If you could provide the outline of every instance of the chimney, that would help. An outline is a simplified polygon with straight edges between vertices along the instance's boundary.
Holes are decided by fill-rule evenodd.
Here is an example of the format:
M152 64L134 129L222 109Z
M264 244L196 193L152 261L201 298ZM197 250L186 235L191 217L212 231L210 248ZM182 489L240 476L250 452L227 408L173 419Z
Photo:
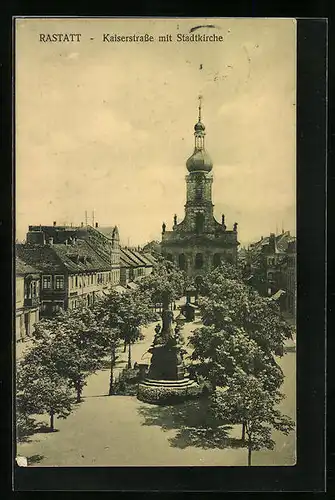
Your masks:
M95 223L95 228L98 228L98 222Z
M55 228L56 224L56 221L53 221L53 225Z

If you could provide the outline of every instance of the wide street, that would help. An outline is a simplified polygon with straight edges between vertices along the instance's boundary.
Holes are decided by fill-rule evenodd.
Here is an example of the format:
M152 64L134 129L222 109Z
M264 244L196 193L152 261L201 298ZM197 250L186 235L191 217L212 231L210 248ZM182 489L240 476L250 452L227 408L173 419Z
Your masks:
M56 420L55 425L57 432L39 432L30 437L29 441L18 445L17 455L28 457L29 466L186 466L247 466L247 449L234 447L233 440L220 449L211 447L209 443L195 437L192 428L200 417L199 402L190 402L175 406L159 407L143 403L130 396L108 396L109 370L107 368L89 377L88 383L84 390L84 400L66 420ZM276 449L253 452L252 465L295 465L295 431L287 437L274 431L273 436L276 442ZM279 361L285 374L283 391L287 395L281 405L281 410L295 420L295 352L291 350ZM142 330L146 338L132 346L132 362L150 357L145 353L152 343L155 322ZM183 333L186 338L201 322L185 324ZM121 350L117 371L125 366L127 355ZM240 438L241 426L236 426L230 433L231 438ZM38 420L48 422L47 417L40 416Z

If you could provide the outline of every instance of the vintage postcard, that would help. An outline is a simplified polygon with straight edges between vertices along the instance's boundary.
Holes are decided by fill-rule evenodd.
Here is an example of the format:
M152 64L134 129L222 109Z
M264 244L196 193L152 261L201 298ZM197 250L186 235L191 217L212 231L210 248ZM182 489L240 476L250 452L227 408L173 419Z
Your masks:
M16 465L29 467L118 466L294 466L296 462L296 53L297 22L293 19L171 18L16 18L15 23L15 159L16 227L15 258L16 285L15 338L16 364Z

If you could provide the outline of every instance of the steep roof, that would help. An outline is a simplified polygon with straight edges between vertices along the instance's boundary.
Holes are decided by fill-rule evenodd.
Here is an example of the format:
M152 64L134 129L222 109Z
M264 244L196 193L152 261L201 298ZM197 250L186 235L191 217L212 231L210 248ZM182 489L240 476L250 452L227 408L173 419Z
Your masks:
M110 264L99 255L90 245L86 240L77 240L76 245L56 244L49 246L25 245L18 245L17 252L18 256L26 263L33 266L42 271L47 272L74 272L105 271L110 269Z
M123 253L122 254L122 250L121 249L120 260L121 267L136 267L136 264L129 258Z
M99 228L96 229L88 225L87 230L87 237L85 238L88 243L100 257L110 264L111 260L111 256L112 246L111 238L108 238L105 234L98 230Z
M30 265L25 262L20 258L16 255L15 263L15 267L16 275L36 274L39 274L39 272L36 268L31 265Z
M289 242L295 239L291 236L289 231L287 231L277 236L276 237L276 241L278 250L282 252L286 251L286 250L288 246Z
M143 249L145 253L148 252L154 252L160 254L161 254L161 245L159 241L155 240L154 240L144 245Z
M49 272L54 271L63 272L67 269L64 264L55 252L54 250L54 246L43 246L23 244L16 245L16 252L18 257L27 264L34 267L40 271Z
M138 251L134 250L130 250L132 253L134 255L147 266L152 266L152 262L147 259L144 254L143 254Z
M105 271L110 270L110 262L102 257L86 240L78 240L75 246L71 246L62 244L54 245L54 250L69 272L101 271Z
M117 226L99 226L94 228L92 229L94 229L105 236L110 240L115 229L117 231L117 235L118 237L118 233Z
M121 254L125 255L138 266L142 267L145 265L144 262L137 257L134 252L128 249L122 248L121 250Z
M157 259L155 259L155 257L151 254L147 252L146 252L143 254L146 258L151 264L156 265L157 263Z

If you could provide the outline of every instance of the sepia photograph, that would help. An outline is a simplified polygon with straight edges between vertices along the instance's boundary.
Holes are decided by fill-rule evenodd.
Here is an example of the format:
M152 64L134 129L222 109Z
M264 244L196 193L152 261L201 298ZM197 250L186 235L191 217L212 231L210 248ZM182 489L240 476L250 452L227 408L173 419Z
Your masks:
M20 467L211 467L296 466L296 400L297 287L296 272L296 157L297 21L291 18L23 18L14 19L15 155L15 393L15 463Z

